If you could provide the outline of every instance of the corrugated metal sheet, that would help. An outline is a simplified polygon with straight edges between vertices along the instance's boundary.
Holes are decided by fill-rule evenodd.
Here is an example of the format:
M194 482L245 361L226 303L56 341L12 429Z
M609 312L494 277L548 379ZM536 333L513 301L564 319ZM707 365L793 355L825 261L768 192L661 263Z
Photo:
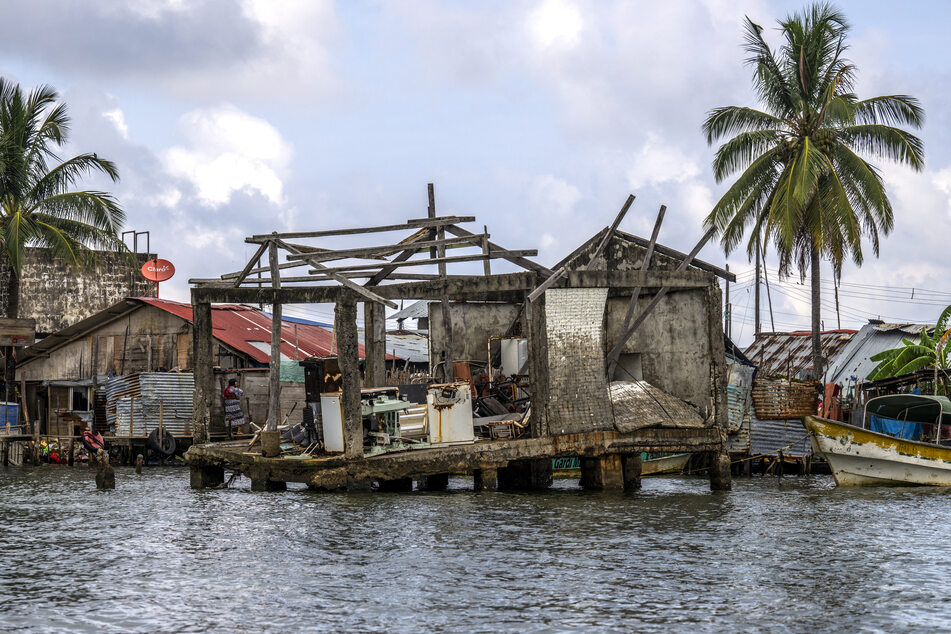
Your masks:
M224 304L212 306L213 336L226 345L249 356L259 363L269 363L269 355L250 343L252 342L265 342L270 346L271 330L271 318L262 312L245 306ZM287 359L299 358L330 355L333 347L333 332L315 325L297 324L295 336L295 324L283 322L281 352ZM192 305L153 298L137 298L138 300L166 311L192 323ZM361 345L358 353L363 357L364 351Z
M750 447L749 420L747 415L750 408L751 387L756 368L740 363L730 363L728 367L728 378L727 393L728 409L727 416L728 452L748 452Z
M425 333L406 331L392 331L386 333L386 347L387 351L402 360L407 360L413 363L429 363L429 341L428 337Z
M132 436L144 436L159 426L160 417L163 426L176 435L190 435L193 409L194 375L190 373L141 373L110 379L103 387L106 397L106 418L118 437L130 435L130 418Z
M761 420L757 418L751 407L750 412L750 450L753 455L764 454L774 454L782 449L785 457L800 458L812 452L811 444L800 419L780 420Z
M899 347L903 338L917 342L922 328L934 329L934 325L912 324L865 324L832 362L829 371L829 381L843 385L854 375L859 383L865 380L879 362L871 361L871 357L883 351Z
M431 301L425 300L420 300L391 315L386 318L388 320L398 320L411 319L428 318L428 306Z
M785 333L760 333L753 342L743 353L758 367L761 375L787 374L794 378L809 378L808 373L812 368L812 349L811 332L807 331ZM858 331L843 329L837 330L823 331L820 335L823 356L827 363L835 359Z

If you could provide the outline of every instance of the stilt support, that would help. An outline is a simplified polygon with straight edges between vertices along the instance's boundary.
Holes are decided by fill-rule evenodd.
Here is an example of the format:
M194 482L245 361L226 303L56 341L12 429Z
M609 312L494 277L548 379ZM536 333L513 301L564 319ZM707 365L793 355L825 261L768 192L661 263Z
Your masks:
M224 470L222 467L208 466L192 466L190 470L190 486L195 489L208 488L212 488L218 486L224 482Z
M723 491L731 489L732 483L730 468L730 460L729 455L725 452L719 452L711 455L710 474L710 487L712 491Z
M611 454L598 457L588 458L581 458L581 487L590 490L625 490L625 476L622 458L619 454ZM638 469L638 479L640 474Z
M286 482L282 481L273 481L265 478L259 479L251 479L251 490L257 492L267 492L286 491Z
M498 469L494 468L485 468L481 469L477 469L473 471L473 483L475 491L491 490L494 491L498 489Z
M621 457L624 485L624 490L637 490L641 488L642 457L640 452L622 455Z

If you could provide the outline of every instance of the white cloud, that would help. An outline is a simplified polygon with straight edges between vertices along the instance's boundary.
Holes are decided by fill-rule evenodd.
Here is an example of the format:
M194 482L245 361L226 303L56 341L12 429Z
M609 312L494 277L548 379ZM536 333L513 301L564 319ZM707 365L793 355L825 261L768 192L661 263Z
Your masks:
M680 183L699 177L701 171L696 161L688 156L675 145L667 142L655 133L650 133L646 142L635 157L627 175L629 184L635 190L646 185L656 185L669 182Z
M529 13L527 23L533 42L536 47L543 49L555 48L560 49L571 49L580 43L583 23L581 13L577 5L567 0L545 0Z
M129 138L129 130L122 109L116 108L102 113L103 117L110 121L123 139L128 140Z
M278 130L266 121L243 112L230 104L191 111L179 119L179 129L186 143L165 150L162 154L163 165L170 174L191 182L203 204L214 207L227 203L235 191L257 192L277 206L283 203L283 179L292 155L291 146L281 136Z
M575 206L582 196L579 189L566 181L551 175L543 175L535 178L530 185L529 200L532 207L544 215L552 215L560 217L570 216L575 210Z

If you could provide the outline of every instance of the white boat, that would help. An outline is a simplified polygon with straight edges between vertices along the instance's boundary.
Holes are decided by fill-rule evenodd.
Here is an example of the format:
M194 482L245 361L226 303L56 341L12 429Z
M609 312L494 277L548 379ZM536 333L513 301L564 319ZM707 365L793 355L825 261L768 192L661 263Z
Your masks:
M866 403L862 427L814 416L806 416L802 423L810 433L815 451L826 457L838 486L926 485L951 486L951 400L939 396L903 394L873 398Z
M661 475L676 474L681 473L686 466L691 454L687 453L683 453L646 459L642 461L641 476Z

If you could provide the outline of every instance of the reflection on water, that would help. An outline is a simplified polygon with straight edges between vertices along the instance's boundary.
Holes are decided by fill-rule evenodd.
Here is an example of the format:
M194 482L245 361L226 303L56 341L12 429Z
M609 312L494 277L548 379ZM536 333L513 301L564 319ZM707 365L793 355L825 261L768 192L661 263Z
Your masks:
M316 494L300 488L283 493L250 493L248 479L229 490L192 492L184 469L151 469L141 476L118 468L116 491L97 492L88 468L0 469L0 624L6 629L157 631L330 629L337 630L498 630L607 629L620 630L777 629L800 631L840 627L888 630L945 626L951 619L951 602L946 598L951 562L944 540L951 520L951 491L940 489L834 489L830 477L736 479L733 492L711 494L704 479L670 478L645 480L644 490L631 494L599 494L577 490L573 481L556 481L556 490L530 493L472 493L469 479L452 479L450 492L401 494Z

